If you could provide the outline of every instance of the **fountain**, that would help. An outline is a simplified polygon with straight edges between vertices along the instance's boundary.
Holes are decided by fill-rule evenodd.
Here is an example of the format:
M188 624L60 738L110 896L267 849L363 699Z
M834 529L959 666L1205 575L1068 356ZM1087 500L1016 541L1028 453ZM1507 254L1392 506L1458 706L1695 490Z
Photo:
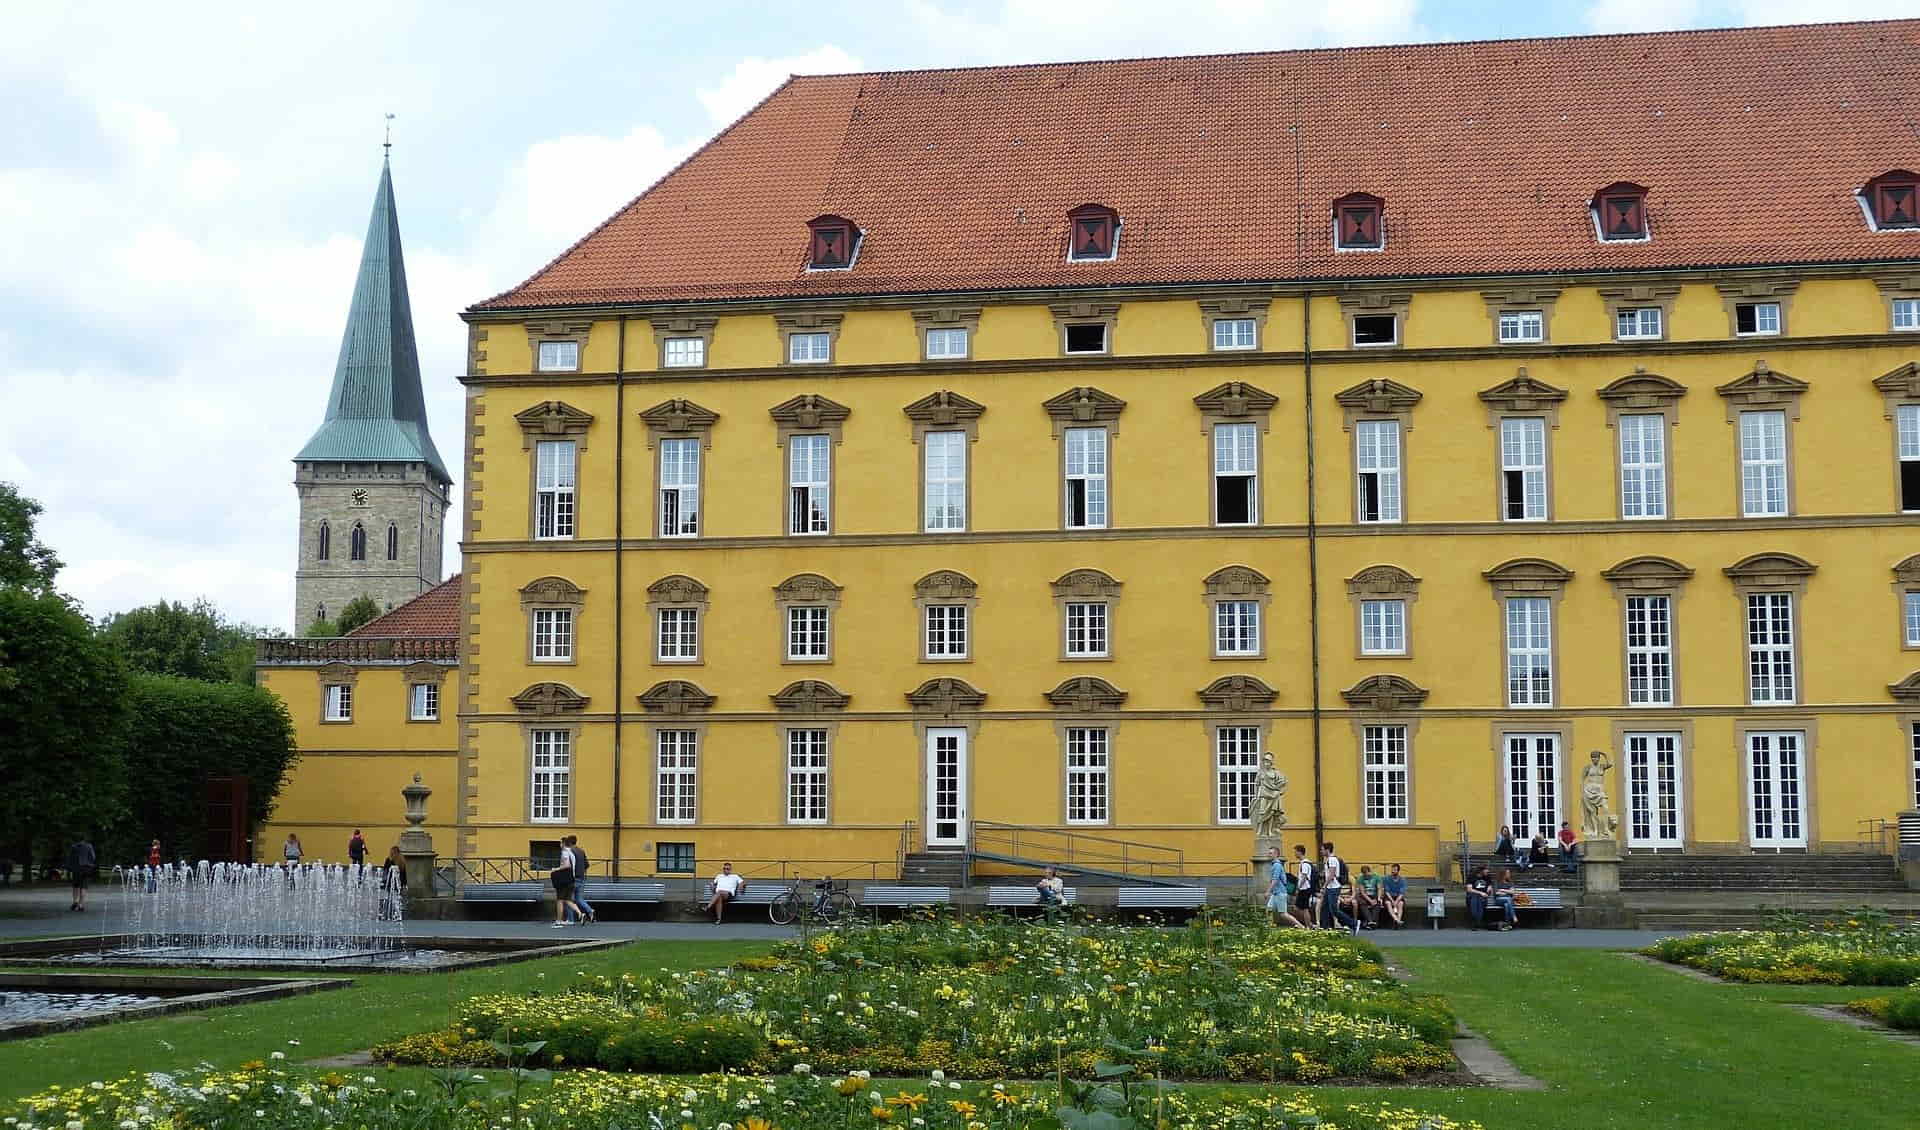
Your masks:
M140 866L114 869L121 886L119 944L101 956L116 963L129 959L164 963L199 962L319 963L348 959L373 960L402 951L405 945L404 892L396 871L362 866L314 864L279 866L201 861L193 865Z

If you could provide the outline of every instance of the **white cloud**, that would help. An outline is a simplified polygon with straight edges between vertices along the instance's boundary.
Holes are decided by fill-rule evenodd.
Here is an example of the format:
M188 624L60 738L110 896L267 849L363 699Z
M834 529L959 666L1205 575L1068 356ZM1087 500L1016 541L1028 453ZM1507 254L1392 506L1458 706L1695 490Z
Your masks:
M732 123L793 75L846 73L862 70L861 62L837 46L827 44L805 54L771 59L751 57L740 60L728 75L715 86L697 88L696 95L714 124L722 126Z
M1605 34L1645 32L1698 26L1704 13L1702 0L1597 0L1585 13L1585 22L1592 31Z
M1410 42L1430 37L1418 20L1418 0L1185 0L1174 14L1163 0L1115 0L1093 10L1052 0L1005 0L975 9L936 0L910 0L909 17L929 43L955 62L999 64L1236 51L1276 50L1308 46Z
M1847 22L1911 16L1912 11L1901 11L1884 3L1865 0L1745 0L1737 0L1734 6L1740 22L1752 26L1828 22Z

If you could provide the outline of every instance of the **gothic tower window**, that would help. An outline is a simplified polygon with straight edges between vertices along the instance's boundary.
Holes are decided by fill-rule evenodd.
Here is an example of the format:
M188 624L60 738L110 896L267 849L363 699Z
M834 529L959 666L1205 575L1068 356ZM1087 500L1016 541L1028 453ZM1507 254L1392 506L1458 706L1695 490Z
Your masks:
M366 559L367 550L365 529L361 523L357 522L353 526L350 533L350 559L354 561L362 561Z
M398 558L399 544L399 533L397 524L390 522L386 532L386 560L395 562Z
M320 561L327 561L330 557L330 526L325 520L319 523L317 532L316 559Z

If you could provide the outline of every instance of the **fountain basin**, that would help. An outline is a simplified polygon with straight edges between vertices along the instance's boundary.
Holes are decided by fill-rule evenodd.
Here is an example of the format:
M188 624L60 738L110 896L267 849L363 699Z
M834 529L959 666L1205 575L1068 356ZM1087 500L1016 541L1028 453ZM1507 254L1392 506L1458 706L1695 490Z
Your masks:
M325 953L227 946L209 947L188 943L150 947L145 936L109 934L57 939L26 939L0 943L0 965L37 968L164 968L179 967L236 970L300 970L318 973L435 973L549 957L592 952L624 944L627 938L555 941L458 937L408 936L402 944L371 951Z
M0 972L0 1040L16 1039L179 1012L278 998L345 987L353 983L347 979L288 979L37 972Z

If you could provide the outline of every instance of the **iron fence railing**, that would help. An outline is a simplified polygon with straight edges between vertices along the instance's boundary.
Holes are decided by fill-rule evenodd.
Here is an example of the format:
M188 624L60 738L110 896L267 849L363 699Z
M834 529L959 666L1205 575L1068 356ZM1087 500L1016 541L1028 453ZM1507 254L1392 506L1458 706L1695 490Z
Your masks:
M969 828L968 855L973 856L997 856L1130 874L1173 876L1188 874L1183 851L1171 847L1052 828L974 821Z
M1857 837L1863 850L1874 853L1898 856L1901 826L1898 821L1879 818L1868 818L1857 821L1858 828Z
M347 637L325 638L256 638L256 664L293 666L322 664L329 662L365 663L394 663L423 661L453 663L458 659L458 637Z

